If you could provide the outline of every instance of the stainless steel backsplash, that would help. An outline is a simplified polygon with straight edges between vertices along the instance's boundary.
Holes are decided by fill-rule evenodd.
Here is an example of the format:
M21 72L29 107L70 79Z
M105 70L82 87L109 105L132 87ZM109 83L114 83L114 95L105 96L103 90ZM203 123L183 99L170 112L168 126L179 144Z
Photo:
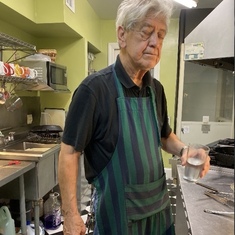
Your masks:
M40 123L40 116L41 112L40 105L40 97L30 97L27 96L23 97L19 97L21 98L23 102L23 106L19 109L12 112L7 110L4 104L0 104L0 131L4 132L5 131L9 132L9 130L14 129L21 128L30 129L30 127L41 124ZM32 124L27 124L27 115L28 115L31 114L33 118L33 120Z

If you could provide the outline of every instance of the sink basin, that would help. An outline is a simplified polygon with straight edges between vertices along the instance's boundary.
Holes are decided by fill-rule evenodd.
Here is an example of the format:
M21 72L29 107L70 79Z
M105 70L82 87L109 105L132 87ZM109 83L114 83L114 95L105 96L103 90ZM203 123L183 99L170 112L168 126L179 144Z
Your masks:
M41 143L25 142L19 142L21 143L16 143L12 145L6 146L2 149L0 151L7 152L21 151L38 152L45 152L52 148L53 147L57 145L55 144L45 144Z
M0 148L0 159L5 159L14 160L12 159L31 161L39 161L43 158L46 158L52 154L59 152L60 148L60 144L47 144L30 142L22 141L23 142L13 143L10 145Z

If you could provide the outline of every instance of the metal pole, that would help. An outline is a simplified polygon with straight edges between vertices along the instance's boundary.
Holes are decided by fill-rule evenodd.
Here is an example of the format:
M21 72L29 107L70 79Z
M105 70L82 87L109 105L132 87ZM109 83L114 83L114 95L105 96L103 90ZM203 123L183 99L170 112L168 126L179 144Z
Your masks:
M36 201L34 201L34 223L35 231L35 235L39 235L40 234L39 231L39 217L40 201L38 200Z
M24 177L22 174L19 178L20 197L20 213L21 223L21 227L22 235L26 235L26 215L25 198L24 181Z

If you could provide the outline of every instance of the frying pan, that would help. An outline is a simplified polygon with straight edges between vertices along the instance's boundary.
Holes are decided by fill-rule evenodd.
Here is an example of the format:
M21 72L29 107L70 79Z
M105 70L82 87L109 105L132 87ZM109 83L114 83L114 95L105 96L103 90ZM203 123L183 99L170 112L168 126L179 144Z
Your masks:
M232 168L234 168L234 162L235 158L234 157L234 146L217 146L213 148L212 147L209 154L214 160L215 158L216 163L221 166Z
M32 127L31 131L30 129L30 132L37 133L56 133L63 132L62 128L58 125L41 125L37 126Z

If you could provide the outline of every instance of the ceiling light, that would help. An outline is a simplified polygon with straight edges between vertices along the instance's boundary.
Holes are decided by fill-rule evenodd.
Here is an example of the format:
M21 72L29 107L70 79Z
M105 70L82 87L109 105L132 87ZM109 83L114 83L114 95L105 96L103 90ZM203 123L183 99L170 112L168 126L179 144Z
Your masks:
M193 0L174 0L175 2L179 2L178 3L183 5L189 8L192 8L197 6L197 2Z

